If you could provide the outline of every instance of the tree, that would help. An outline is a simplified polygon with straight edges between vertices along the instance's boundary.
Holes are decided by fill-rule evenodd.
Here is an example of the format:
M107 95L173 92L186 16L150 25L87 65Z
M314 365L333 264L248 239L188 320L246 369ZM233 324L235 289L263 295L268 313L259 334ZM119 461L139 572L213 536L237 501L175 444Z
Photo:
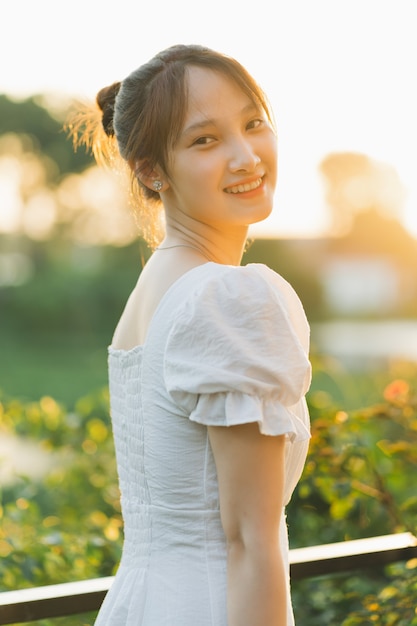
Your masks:
M353 219L357 214L365 211L374 210L382 215L398 219L401 214L405 199L405 190L397 172L392 166L375 160L361 153L330 153L320 164L319 169L325 179L326 191L326 200L331 211L334 233L339 234L344 234L350 229Z
M68 238L79 243L90 245L110 244L123 245L131 243L138 235L134 220L128 208L128 201L117 177L95 165L93 158L82 149L74 151L72 143L64 130L64 123L73 105L71 101L62 102L59 107L50 108L40 95L23 101L14 102L5 96L0 96L0 184L3 200L0 229L21 233L33 239Z
M26 137L32 144L37 153L43 153L56 164L59 176L67 173L80 172L92 164L93 160L89 154L81 150L74 153L71 144L63 130L63 124L69 110L72 105L71 101L61 103L59 108L51 109L47 108L44 98L39 95L20 101L15 101L4 95L0 95L0 135L13 134Z

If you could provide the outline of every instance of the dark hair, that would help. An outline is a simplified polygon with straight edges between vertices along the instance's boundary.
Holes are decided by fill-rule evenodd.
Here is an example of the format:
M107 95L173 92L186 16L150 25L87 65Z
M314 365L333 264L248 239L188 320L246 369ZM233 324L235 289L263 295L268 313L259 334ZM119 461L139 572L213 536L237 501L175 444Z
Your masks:
M96 100L102 112L102 125L106 135L110 137L114 136L113 118L114 116L115 99L121 87L121 82L114 82L111 86L103 88L97 95Z
M189 66L198 66L218 71L230 77L257 105L262 107L272 124L272 115L264 93L244 67L233 58L199 45L175 45L159 53L124 79L122 83L116 83L100 91L97 96L97 102L102 111L103 128L108 136L115 135L121 156L131 165L136 161L143 163L145 167L152 169L157 163L166 174L169 149L174 146L183 125L187 106L187 91L186 71ZM142 193L148 198L159 199L158 193L142 185Z
M265 94L244 67L233 58L199 45L175 45L159 53L124 79L100 90L96 98L97 107L81 106L70 116L66 127L73 140L74 148L83 145L92 151L98 164L108 165L127 174L131 181L130 202L135 211L141 234L151 247L157 247L163 236L163 212L159 193L143 185L135 170L137 161L144 168L151 170L157 165L168 175L167 169L169 152L175 145L183 126L188 105L187 80L187 70L191 65L219 72L233 80L256 106L262 107L273 127L272 113Z

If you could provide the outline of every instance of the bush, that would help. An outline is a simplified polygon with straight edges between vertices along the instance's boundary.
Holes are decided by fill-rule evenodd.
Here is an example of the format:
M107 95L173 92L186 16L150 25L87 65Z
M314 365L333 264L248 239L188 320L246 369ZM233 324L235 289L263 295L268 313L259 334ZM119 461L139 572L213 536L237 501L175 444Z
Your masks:
M312 420L312 439L305 471L288 509L289 526L294 545L301 546L339 541L407 531L417 534L417 498L415 494L415 469L417 461L417 396L407 379L397 379L385 386L380 403L347 413L334 404L330 396L319 391L309 396L309 403ZM375 624L383 626L409 626L417 624L415 609L417 602L417 558L405 563L391 565L380 571L373 570L371 564L369 570L344 576L329 576L293 583L293 594L296 616L300 624L312 626L327 624L347 626ZM415 368L409 371L410 379L415 381Z
M5 402L1 413L0 430L4 433L16 435L24 442L32 441L39 444L49 464L48 470L41 480L34 480L29 476L19 476L17 480L3 487L1 514L2 522L0 533L0 577L2 590L16 589L110 575L114 572L121 553L121 520L114 451L109 420L107 391L79 400L73 413L69 413L50 397L43 397L40 401L23 404L15 399Z
M111 575L115 573L121 553L122 525L107 389L80 399L71 412L47 395L35 403L3 398L0 408L0 433L40 446L49 464L48 471L40 478L21 475L3 486L0 537L0 571L1 591ZM313 391L308 398L312 420L312 440L305 470L288 508L288 515L292 546L304 546L405 531L416 532L417 498L415 494L415 470L417 459L417 396L408 379L402 377L387 385L378 404L345 413L324 391ZM293 583L293 595L296 618L299 624L357 626L376 623L383 626L409 626L417 624L417 558L409 562L392 565L380 570L317 578ZM78 617L64 619L63 625L81 624ZM410 369L409 380L415 380L415 369ZM46 626L53 622L41 622Z

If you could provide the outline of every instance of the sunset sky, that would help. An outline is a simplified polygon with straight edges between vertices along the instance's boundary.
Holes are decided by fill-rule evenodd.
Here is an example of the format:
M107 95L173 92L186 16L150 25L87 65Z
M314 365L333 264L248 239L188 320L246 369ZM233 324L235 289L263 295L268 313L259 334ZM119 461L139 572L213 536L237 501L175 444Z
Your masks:
M361 152L396 169L408 193L402 221L417 237L417 91L415 87L417 40L415 33L415 0L272 0L262 3L244 0L211 0L205 4L194 0L161 0L157 2L76 0L66 3L49 0L14 0L2 3L2 18L0 92L19 97L42 92L93 98L101 87L122 78L159 50L175 43L202 43L234 56L248 68L268 94L275 112L279 134L279 181L274 214L256 232L285 236L313 236L321 233L328 223L323 182L318 171L319 162L330 152Z

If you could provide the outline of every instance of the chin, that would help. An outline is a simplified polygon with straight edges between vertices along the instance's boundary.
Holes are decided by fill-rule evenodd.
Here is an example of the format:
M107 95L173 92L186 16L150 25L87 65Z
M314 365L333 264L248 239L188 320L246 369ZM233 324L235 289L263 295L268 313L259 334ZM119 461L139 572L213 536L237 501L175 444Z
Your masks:
M270 216L272 212L273 208L272 204L271 206L265 207L263 207L263 209L258 211L257 213L253 215L251 220L250 221L251 224L255 224L261 222Z

